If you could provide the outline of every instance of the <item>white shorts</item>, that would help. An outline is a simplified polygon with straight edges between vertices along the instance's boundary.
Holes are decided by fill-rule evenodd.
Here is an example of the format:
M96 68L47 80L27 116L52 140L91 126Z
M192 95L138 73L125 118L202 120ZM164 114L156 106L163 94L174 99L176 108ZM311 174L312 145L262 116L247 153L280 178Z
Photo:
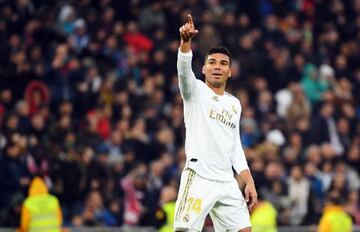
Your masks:
M203 225L207 214L210 214L216 232L233 231L238 231L247 227L251 227L249 212L244 198L235 179L229 182L210 180L200 176L190 169L185 169L182 174L178 197L176 203L175 218L174 227L175 231L202 231Z

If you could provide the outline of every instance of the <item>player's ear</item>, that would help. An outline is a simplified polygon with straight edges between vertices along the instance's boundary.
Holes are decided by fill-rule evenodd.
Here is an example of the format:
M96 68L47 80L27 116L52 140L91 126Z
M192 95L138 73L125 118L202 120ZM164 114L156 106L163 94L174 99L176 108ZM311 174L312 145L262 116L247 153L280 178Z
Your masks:
M228 74L228 78L231 78L232 72L231 67Z
M203 65L202 70L202 74L205 74L205 65Z

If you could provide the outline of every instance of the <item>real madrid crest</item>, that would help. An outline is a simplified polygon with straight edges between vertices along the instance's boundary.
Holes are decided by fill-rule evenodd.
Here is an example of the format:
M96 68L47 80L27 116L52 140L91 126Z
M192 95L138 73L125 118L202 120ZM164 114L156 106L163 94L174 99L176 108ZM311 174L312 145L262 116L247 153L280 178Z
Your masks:
M189 222L190 219L189 214L185 214L183 218L183 220L185 223Z

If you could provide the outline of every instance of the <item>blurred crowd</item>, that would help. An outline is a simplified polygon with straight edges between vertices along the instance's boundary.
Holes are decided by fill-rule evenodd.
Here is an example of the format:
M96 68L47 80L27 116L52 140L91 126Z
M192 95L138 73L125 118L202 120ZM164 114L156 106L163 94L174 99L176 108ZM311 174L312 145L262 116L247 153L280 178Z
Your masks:
M177 82L176 61L179 42L178 28L186 21L186 14L191 13L199 33L193 42L193 69L198 78L202 78L201 71L204 55L211 46L220 45L227 46L233 55L233 74L227 86L228 91L239 98L242 104L241 135L243 146L261 198L271 202L277 212L278 225L309 225L318 223L328 194L337 195L356 225L360 223L359 191L360 187L360 0L177 0L138 1L94 0L64 0L60 1L32 0L0 0L0 227L18 225L20 210L31 179L35 176L43 177L52 193L59 198L63 210L65 226L103 226L136 225L157 226L156 211L163 203L175 200L180 174L185 163L183 110Z

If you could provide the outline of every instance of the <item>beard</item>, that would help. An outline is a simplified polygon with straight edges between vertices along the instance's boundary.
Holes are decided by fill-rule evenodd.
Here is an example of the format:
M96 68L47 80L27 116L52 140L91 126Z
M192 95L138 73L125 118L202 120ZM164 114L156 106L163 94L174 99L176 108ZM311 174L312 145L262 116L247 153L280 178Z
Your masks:
M216 88L220 88L226 85L226 79L225 81L217 80L212 80L209 78L205 80L207 81L206 82L210 84L212 86Z

